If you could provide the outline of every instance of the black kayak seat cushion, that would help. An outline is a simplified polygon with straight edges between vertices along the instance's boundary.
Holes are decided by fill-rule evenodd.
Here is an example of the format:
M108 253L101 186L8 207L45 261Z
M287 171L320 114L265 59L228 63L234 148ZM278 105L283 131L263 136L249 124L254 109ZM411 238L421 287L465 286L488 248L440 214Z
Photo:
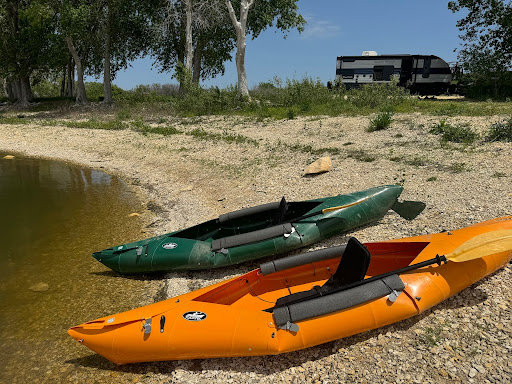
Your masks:
M274 203L269 203L252 207L250 207L235 211L220 215L219 218L219 223L223 223L231 220L240 218L258 213L279 209L281 202L272 202Z
M324 285L323 291L347 285L364 279L370 263L371 255L367 248L355 238L351 237L348 242L345 250L336 271Z
M291 223L286 223L243 234L235 235L213 240L212 243L211 250L214 252L222 249L226 249L256 242L262 241L281 236L291 233L293 228Z
M333 258L340 257L344 254L346 246L336 246L300 254L278 259L261 264L260 267L263 276L273 273L299 266Z
M336 312L362 304L388 295L396 291L400 292L405 288L404 284L400 277L395 274L376 280L345 290L336 292L322 296L318 296L309 300L303 301L280 307L274 308L273 312L275 323L278 327L283 326L288 322L292 323Z

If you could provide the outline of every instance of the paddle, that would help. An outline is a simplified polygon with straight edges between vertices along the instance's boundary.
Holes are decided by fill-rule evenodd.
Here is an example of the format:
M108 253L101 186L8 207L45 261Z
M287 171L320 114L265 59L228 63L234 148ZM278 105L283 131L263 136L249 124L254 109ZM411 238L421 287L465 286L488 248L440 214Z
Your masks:
M407 220L411 220L418 216L424 209L426 205L423 202L409 201L400 202L396 201L391 208L395 212ZM359 200L352 203L340 206L332 207L328 208L295 218L291 221L295 222L318 215L350 207L364 202L370 199L372 196L367 197Z
M438 255L434 258L402 268L378 275L346 285L323 292L320 287L316 289L317 295L308 296L302 299L292 300L284 305L288 305L300 302L328 294L339 292L396 274L401 274L427 266L435 264L440 265L449 261L458 262L463 262L472 260L507 251L512 251L512 229L505 229L484 233L476 236L463 243L453 251L445 255ZM271 313L275 307L264 310Z

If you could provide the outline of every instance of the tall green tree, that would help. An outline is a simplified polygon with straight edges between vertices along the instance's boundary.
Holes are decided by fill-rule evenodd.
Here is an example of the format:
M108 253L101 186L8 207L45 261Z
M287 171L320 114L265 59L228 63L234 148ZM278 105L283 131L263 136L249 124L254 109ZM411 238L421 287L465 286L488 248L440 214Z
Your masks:
M473 80L493 83L494 93L498 95L499 89L503 84L504 79L511 76L508 72L512 67L512 2L508 0L458 0L449 2L448 7L452 12L463 12L467 15L457 22L457 26L462 33L460 36L463 41L463 47L459 53L459 58L463 63L464 67L470 72Z
M159 11L155 19L155 31L153 43L153 54L157 66L163 71L173 71L180 82L180 87L182 91L187 77L191 77L192 81L197 84L200 79L205 79L224 72L224 62L231 59L231 52L234 46L234 34L228 16L222 10L222 0L163 0Z
M103 54L101 47L100 22L99 16L101 12L98 2L93 0L57 0L54 4L60 16L59 23L59 30L61 37L64 41L73 59L77 74L76 99L76 104L81 105L88 103L84 80L85 73L94 71L90 70L90 63L100 62ZM68 68L68 73L70 76L72 71ZM72 82L71 75L68 83Z
M245 66L246 34L250 34L253 39L257 38L261 32L270 27L274 27L284 32L297 28L298 32L302 32L306 23L305 19L298 12L297 0L225 0L225 4L236 33L236 62L238 77L238 92L243 97L249 97L247 77Z
M63 47L62 43L55 34L57 20L57 16L52 7L45 0L0 0L0 74L7 78L9 95L21 106L27 106L33 98L30 81L31 74L36 70L40 71L49 70L54 67Z
M113 101L112 94L112 81L115 77L117 72L122 69L126 69L129 65L130 61L149 53L151 33L152 26L150 21L154 12L157 8L158 0L102 0L96 2L102 5L98 16L101 21L101 32L103 48L103 55L102 62L103 66L104 102L110 105ZM96 64L96 73L102 72Z

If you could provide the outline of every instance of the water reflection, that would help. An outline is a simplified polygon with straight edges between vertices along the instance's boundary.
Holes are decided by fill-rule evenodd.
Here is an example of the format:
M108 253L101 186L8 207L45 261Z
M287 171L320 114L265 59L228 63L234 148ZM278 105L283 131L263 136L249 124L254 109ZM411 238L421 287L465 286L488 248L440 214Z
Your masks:
M7 160L0 154L0 283L0 337L2 341L0 359L4 368L0 369L0 382L20 382L65 379L69 373L65 363L70 356L79 357L82 352L77 349L65 332L68 327L90 319L138 306L143 284L140 280L117 278L101 273L107 269L90 256L93 251L115 244L135 240L141 237L139 219L127 215L139 208L134 196L121 180L99 171L82 168L59 162L35 159L18 158Z

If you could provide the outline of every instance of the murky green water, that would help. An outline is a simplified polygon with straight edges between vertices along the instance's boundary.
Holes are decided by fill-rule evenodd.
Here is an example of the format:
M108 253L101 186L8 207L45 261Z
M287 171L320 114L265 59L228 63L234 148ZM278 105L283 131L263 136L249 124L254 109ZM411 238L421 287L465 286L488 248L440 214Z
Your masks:
M59 162L17 157L11 160L3 159L4 153L0 154L0 383L23 382L57 382L80 381L76 370L87 371L96 369L94 362L87 368L87 359L96 359L89 351L76 345L66 332L69 327L102 316L139 306L145 281L118 277L91 257L92 252L117 244L141 238L139 218L127 216L140 208L135 197L121 180L99 171L82 168Z

